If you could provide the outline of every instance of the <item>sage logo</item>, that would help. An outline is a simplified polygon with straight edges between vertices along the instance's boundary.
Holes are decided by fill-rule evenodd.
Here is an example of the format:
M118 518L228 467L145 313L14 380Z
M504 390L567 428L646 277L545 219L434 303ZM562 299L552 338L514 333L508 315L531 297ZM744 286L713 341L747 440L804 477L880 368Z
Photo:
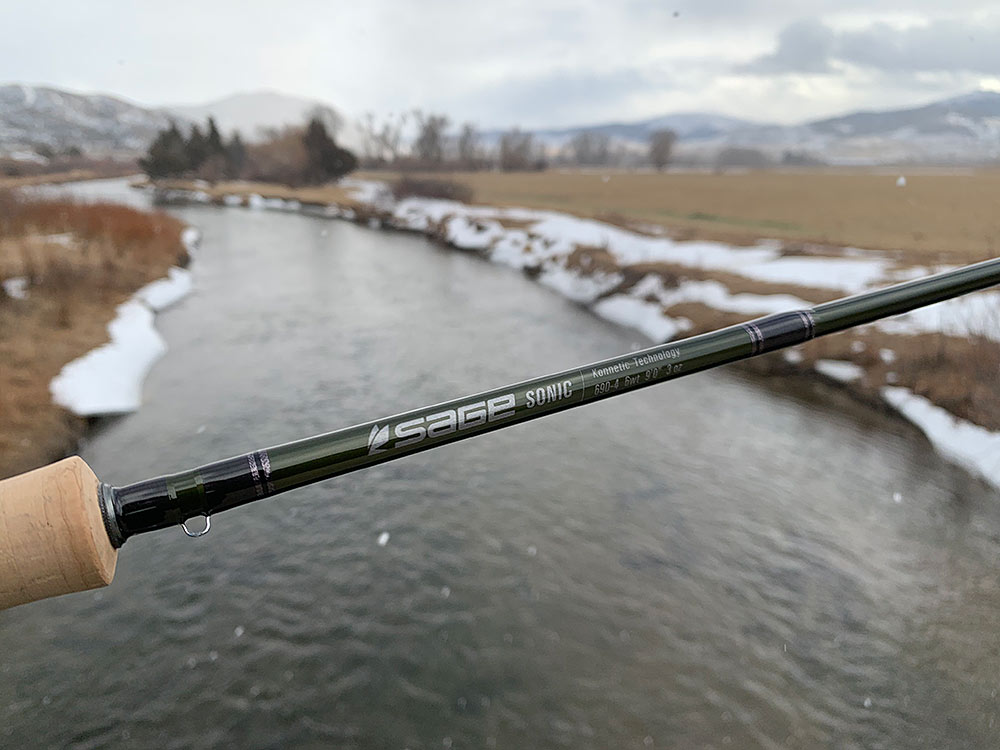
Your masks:
M389 425L381 427L377 424L372 427L368 441L368 455L386 451L383 447L389 440Z
M462 405L454 409L447 409L400 422L394 425L373 425L368 438L368 455L378 454L394 448L399 448L417 444L428 438L435 438L483 425L510 417L515 414L516 401L515 394L511 393ZM391 440L395 441L393 445L389 445Z

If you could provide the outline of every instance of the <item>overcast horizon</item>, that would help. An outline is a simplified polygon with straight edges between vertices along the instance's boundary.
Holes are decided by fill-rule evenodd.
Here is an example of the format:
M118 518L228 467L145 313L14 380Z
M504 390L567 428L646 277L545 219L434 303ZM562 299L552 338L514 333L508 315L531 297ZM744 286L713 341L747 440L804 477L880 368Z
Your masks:
M944 12L933 2L776 2L763 9L745 0L701 4L687 0L672 3L526 2L474 7L454 0L434 0L416 7L377 0L363 6L302 1L278 14L274 5L224 3L210 8L184 0L168 6L138 7L115 0L95 8L43 1L8 14L7 47L0 55L2 80L118 96L146 106L200 104L237 93L268 90L325 101L349 117L372 111L379 115L415 108L445 112L454 122L473 121L481 127L555 127L620 120L631 121L679 111L712 112L759 121L791 123L858 109L909 106L978 89L1000 90L1000 15L986 3L955 0Z

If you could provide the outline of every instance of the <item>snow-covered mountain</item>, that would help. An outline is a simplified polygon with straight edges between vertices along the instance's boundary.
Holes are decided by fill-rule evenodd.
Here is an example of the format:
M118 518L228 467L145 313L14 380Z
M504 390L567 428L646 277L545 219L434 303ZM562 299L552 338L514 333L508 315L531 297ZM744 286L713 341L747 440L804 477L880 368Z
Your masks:
M0 85L0 153L30 152L39 146L61 151L76 146L91 155L121 154L128 155L143 152L157 132L169 123L169 115L162 110L146 108L115 97L99 94L79 94L48 87L16 85Z

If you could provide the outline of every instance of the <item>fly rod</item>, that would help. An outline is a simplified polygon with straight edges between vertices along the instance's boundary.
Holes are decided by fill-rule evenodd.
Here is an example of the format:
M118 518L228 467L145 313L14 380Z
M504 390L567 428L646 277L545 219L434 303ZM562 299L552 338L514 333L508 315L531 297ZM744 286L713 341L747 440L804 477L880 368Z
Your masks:
M107 585L113 577L118 549L132 536L179 524L190 537L208 533L211 515L302 486L595 401L768 352L979 290L1000 283L999 258L951 271L803 309L773 315L568 370L368 422L340 430L218 461L190 470L116 487L100 482L85 462L77 456L0 482L0 608ZM186 522L204 516L204 528L192 531Z

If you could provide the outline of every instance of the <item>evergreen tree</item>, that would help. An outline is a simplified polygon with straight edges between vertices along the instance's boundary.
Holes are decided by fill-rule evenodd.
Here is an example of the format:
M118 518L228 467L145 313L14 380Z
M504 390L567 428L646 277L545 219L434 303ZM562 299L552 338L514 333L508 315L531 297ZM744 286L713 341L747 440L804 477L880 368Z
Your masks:
M315 116L309 123L303 136L303 141L307 154L308 161L305 178L308 183L319 183L338 178L356 169L357 165L356 157L349 151L338 146L330 136L321 120Z
M225 147L224 153L225 165L225 175L231 179L239 178L242 174L246 166L247 156L246 148L241 139L239 132L235 131L230 141Z
M187 171L189 164L187 156L187 144L173 121L170 127L160 132L150 146L146 157L140 160L140 165L144 172L153 179L178 176Z
M220 156L224 156L225 152L225 147L220 133L213 118L209 116L208 121L208 131L206 139L207 157Z
M197 125L193 125L186 146L187 159L189 168L193 170L199 169L204 163L208 156L208 148L206 139Z

